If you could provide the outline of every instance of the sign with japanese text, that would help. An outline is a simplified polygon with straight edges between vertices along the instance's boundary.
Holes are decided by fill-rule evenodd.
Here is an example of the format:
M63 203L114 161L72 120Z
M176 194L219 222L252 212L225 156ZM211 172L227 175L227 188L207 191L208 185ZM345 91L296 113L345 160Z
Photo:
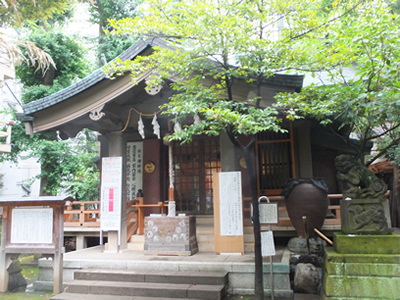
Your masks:
M138 189L143 189L143 142L128 142L126 146L126 190L127 200L135 200Z
M262 256L272 256L276 255L275 248L275 246L273 236L273 232L271 231L264 231L262 232L261 233L262 252Z
M120 231L121 223L122 178L122 157L105 157L102 161L102 170L101 193L100 197L101 201L101 230L109 231L110 230Z
M220 232L221 236L243 236L243 225L242 202L242 197L241 172L223 172L219 174L219 184L220 206Z
M260 203L259 204L259 208L260 224L279 224L279 219L278 212L279 208L278 207L278 203L268 203L262 202ZM253 218L253 204L251 204L251 215Z
M11 243L22 243L45 244L53 244L53 208L13 208L12 213L11 238Z

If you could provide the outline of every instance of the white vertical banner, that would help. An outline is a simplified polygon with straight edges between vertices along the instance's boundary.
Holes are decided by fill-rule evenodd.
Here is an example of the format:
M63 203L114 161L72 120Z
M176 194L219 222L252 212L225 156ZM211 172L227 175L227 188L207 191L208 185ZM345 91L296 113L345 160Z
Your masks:
M243 224L242 201L242 195L241 172L220 172L219 175L219 184L220 206L220 236L243 236Z
M120 231L121 227L122 183L122 157L106 157L102 159L102 169L101 192L100 198L101 200L101 230L106 231Z
M126 146L126 190L127 200L135 200L138 189L143 189L143 141L137 142L128 142Z

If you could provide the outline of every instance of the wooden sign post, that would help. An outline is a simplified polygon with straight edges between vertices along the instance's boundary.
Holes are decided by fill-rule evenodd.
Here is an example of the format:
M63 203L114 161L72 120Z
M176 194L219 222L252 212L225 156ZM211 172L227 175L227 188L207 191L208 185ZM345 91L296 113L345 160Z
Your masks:
M63 287L64 220L64 207L66 201L72 201L73 197L62 197L42 196L44 197L28 198L28 197L4 199L0 199L0 204L3 208L0 266L0 292L6 292L8 287L8 274L7 270L11 263L11 257L17 255L24 253L35 254L42 254L47 257L51 257L53 261L54 277L53 292L57 294L61 292Z
M241 178L240 172L224 172L220 173L213 173L213 190L214 212L214 243L215 248L214 250L216 254L227 253L237 253L244 254L243 220Z
M278 203L270 203L268 196L261 196L258 201L259 202L260 220L260 224L268 224L268 231L261 231L262 251L262 256L269 256L270 267L271 289L271 299L274 300L274 283L273 262L272 257L276 254L275 250L275 246L273 237L273 233L271 229L271 224L279 224L278 209ZM261 200L266 200L266 202L261 202ZM252 218L254 213L251 213Z

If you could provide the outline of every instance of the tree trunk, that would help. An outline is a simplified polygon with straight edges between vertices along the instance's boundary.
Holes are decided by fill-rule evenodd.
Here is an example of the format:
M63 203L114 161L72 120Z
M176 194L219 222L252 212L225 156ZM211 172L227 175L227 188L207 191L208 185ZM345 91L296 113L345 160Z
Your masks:
M47 181L47 177L46 176L42 176L44 177L41 177L40 182L40 196L52 196L52 194L50 193L45 191L44 188L46 185Z
M50 66L44 75L42 79L42 81L43 85L50 86L52 86L54 82L55 72L55 70L53 66Z
M245 160L247 168L248 177L250 188L252 200L253 210L253 217L254 244L255 266L255 275L254 298L256 300L264 300L263 273L263 264L261 248L261 231L259 213L259 208L257 186L257 179L255 167L255 158L253 150L256 141L256 137L257 136L253 135L251 140L245 147L240 143L235 135L232 130L232 127L228 127L226 131L231 141L236 148L241 151Z
M105 20L103 18L103 11L102 4L100 0L96 0L97 9L99 16L99 28L98 26L99 33L99 37L104 36L105 34L104 29L107 24ZM98 40L100 45L103 41L100 37Z
M253 218L254 244L255 266L255 276L254 295L254 299L259 300L264 300L263 273L263 262L261 248L261 231L259 213L259 204L258 200L256 171L254 168L254 154L251 147L248 146L241 149L247 166L248 178L251 190L251 194L253 209Z

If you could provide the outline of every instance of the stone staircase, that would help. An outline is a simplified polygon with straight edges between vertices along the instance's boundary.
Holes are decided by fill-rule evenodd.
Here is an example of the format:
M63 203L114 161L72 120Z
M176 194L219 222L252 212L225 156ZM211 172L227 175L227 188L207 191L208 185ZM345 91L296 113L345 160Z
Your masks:
M214 252L214 220L213 216L196 216L196 231L198 246L199 248L199 252ZM244 230L244 247L245 253L254 253L254 235L252 226L245 226L243 230Z
M124 300L155 299L201 299L220 300L225 296L228 279L228 272L157 272L157 274L149 272L140 272L125 270L77 270L74 275L74 280L64 284L64 292L52 297L53 300L111 300L120 299Z
M213 216L196 216L196 233L199 250L199 252L214 252L214 221ZM244 245L245 253L254 253L254 239L253 228L250 226L244 226ZM128 249L138 251L143 251L144 247L144 235L133 235L127 245Z
M254 291L254 259L251 255L214 255L214 219L210 216L198 216L196 224L197 236L200 252L190 256L161 256L143 255L144 235L133 235L128 244L128 250L119 253L101 252L100 247L94 247L64 254L64 293L53 296L53 300L116 300L142 300L157 299L161 300L184 299L223 299L225 293L232 295L252 295ZM277 254L274 258L274 280L275 296L284 299L293 299L293 293L290 286L289 271L289 263L290 253L285 247L278 247ZM52 260L40 259L38 280L34 284L34 290L53 290L53 277ZM253 252L253 232L252 227L244 227L244 237L246 254ZM264 261L264 288L267 296L271 291L271 283L269 259ZM215 273L223 275L224 279L221 281L214 278ZM211 282L203 280L208 278L212 278Z

